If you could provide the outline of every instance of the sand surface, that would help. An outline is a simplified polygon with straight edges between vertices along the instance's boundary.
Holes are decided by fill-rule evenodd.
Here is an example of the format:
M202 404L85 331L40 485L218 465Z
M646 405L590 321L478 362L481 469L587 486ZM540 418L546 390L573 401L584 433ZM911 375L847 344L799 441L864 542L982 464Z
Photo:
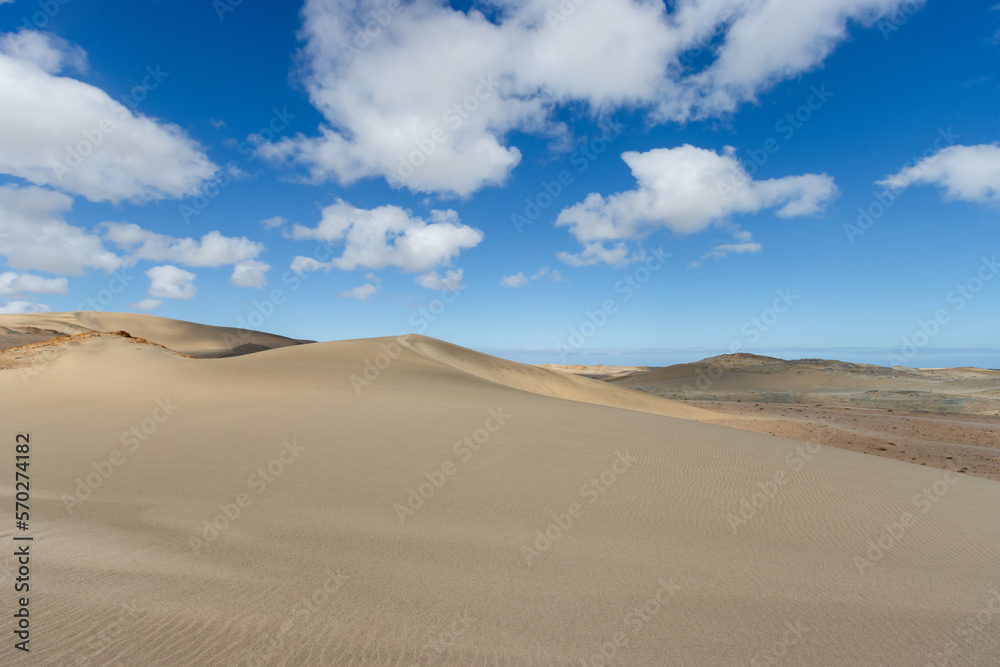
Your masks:
M151 342L109 334L51 343L68 349L0 371L4 439L31 433L31 655L12 649L12 522L0 524L3 631L0 664L64 665L861 665L994 665L1000 644L1000 482L706 423L720 415L626 388L505 361L420 336L286 346L231 358L193 359L151 343L189 354L217 349L201 327L154 318L110 315L105 323ZM7 512L14 502L12 445L4 448L0 494ZM18 316L17 325L56 329L73 315Z

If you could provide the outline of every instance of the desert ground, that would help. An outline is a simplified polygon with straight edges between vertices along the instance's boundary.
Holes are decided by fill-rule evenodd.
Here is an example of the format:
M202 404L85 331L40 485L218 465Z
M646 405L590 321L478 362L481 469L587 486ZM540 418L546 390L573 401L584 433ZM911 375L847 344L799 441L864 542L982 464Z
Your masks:
M934 369L893 368L815 359L789 361L757 355L734 354L663 368L591 366L548 367L625 386L729 415L728 419L714 420L718 424L842 448L1000 481L1000 371L974 368Z
M420 335L317 343L140 315L103 313L0 315L4 450L0 491L7 512L15 509L14 445L16 434L30 433L31 654L13 649L16 568L13 519L0 524L3 635L0 664L77 665L995 665L1000 650L1000 485L960 447L979 424L996 424L995 412L973 412L996 398L995 389L952 392L967 403L950 432L901 420L897 445L917 453L916 441L955 440L955 458L937 467L820 444L781 429L805 417L764 393L815 393L755 384L735 371L694 397L684 395L684 379L650 369L598 372L614 382L499 359ZM853 405L850 386L810 411L880 410L916 421L913 402ZM728 395L762 392L738 414ZM967 385L996 381L971 371ZM971 436L965 447L996 448Z

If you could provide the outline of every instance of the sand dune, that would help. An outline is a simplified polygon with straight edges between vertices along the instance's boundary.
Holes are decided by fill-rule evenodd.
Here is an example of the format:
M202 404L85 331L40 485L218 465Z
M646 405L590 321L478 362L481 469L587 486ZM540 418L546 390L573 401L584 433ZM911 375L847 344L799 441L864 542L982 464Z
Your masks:
M200 358L210 358L239 355L263 350L313 342L293 339L253 330L197 324L149 315L81 311L69 313L48 313L24 315L0 315L0 349L50 339L60 335L72 335L89 332L126 331L134 336L154 341L184 354Z
M0 370L5 438L30 430L32 441L32 654L27 661L6 641L0 648L0 663L43 665L530 665L927 664L948 652L947 664L988 665L1000 654L1000 483L698 422L707 414L663 399L490 357L425 337L370 339L284 347L233 358L191 359L117 335L83 339L32 375ZM184 352L218 349L200 327L141 316L108 316L100 322ZM13 507L12 456L4 454L3 503ZM19 326L55 327L67 314L21 318ZM7 591L15 559L6 555L0 573ZM0 615L12 619L13 595L0 598ZM5 523L0 536L9 542L14 527Z

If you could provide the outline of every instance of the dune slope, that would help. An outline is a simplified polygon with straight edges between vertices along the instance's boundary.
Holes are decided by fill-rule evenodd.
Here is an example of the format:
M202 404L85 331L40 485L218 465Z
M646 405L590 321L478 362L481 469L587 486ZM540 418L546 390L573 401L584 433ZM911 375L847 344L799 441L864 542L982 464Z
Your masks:
M996 625L968 624L991 605L1000 606L1000 483L658 414L673 409L667 400L642 412L611 404L633 394L607 393L426 338L376 339L286 347L234 358L192 359L116 336L84 340L31 376L0 370L5 437L31 432L33 647L30 664L257 665L555 664L722 665L783 660L792 665L925 664L956 643L949 664L989 664L1000 651ZM8 590L15 559L0 559L0 584ZM0 486L4 506L14 506L10 474ZM0 645L0 663L17 663L10 641ZM0 616L13 618L12 595L0 597ZM0 537L9 541L13 527L6 523Z

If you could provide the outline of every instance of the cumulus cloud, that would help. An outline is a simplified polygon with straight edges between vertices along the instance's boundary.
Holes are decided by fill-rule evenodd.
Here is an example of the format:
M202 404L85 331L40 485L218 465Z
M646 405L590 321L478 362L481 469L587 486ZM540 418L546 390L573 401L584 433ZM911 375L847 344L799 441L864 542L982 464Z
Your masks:
M734 243L716 245L713 249L703 255L701 259L719 259L734 254L757 253L763 249L763 245L753 241L751 232L742 229L737 225L728 225L736 242ZM689 268L696 268L689 265Z
M159 299L147 298L141 300L137 303L129 304L132 308L139 310L152 311L163 305L163 301Z
M239 287L262 288L266 285L266 272L270 269L269 265L263 262L254 260L247 260L236 263L232 274L229 281L234 285Z
M68 290L68 282L66 278L59 278L49 279L31 274L8 271L0 273L0 297L11 297L29 293L44 294L66 294Z
M104 230L104 238L129 253L132 260L148 260L156 262L170 262L195 267L216 267L244 263L254 259L265 249L263 245L244 237L227 237L214 230L202 236L200 241L190 238L177 238L144 229L135 224L127 223L105 222L100 225Z
M464 272L461 268L456 270L449 270L442 276L435 272L428 273L419 276L414 280L417 284L428 289L435 290L447 290L456 291L464 289Z
M51 310L48 305L25 301L12 301L0 304L0 314L16 314L37 313L48 312Z
M296 256L290 264L290 269L298 273L304 273L313 272L321 270L329 271L332 265L324 263L312 258L301 256Z
M342 298L351 298L361 300L366 300L378 292L378 288L375 284L367 283L360 286L347 290L341 291L339 295Z
M218 170L199 146L178 126L160 122L137 113L92 85L58 74L65 66L85 67L85 53L62 40L47 34L24 30L0 37L0 93L5 101L0 107L0 173L19 177L38 185L46 185L96 201L144 201L180 197L198 192L201 185ZM150 69L149 85L157 84L170 73Z
M287 223L287 219L282 216L275 216L262 220L260 224L266 229L270 230L282 227L284 225Z
M45 271L58 275L82 275L88 267L111 271L123 266L123 260L105 247L99 235L67 223L63 217L73 204L69 196L43 188L32 186L0 185L0 254L12 269Z
M88 61L86 53L81 47L72 45L64 39L51 33L22 29L16 33L7 33L0 36L0 53L15 59L31 63L48 74L57 74L68 66L82 73L88 70Z
M536 274L531 276L531 280L537 280L547 276L551 280L555 282L562 282L562 278L561 273L557 270L552 270L547 266L543 266Z
M620 264L628 262L627 248L622 241L639 239L655 229L664 228L679 234L695 233L736 214L751 214L774 207L778 216L784 218L818 214L838 192L832 178L824 174L809 174L757 181L752 180L730 147L722 154L688 145L670 149L654 149L645 153L627 152L622 155L637 182L637 189L606 196L591 192L584 201L560 211L555 224L569 227L571 232L585 247L581 254L563 253L560 259L574 265L598 263ZM605 246L609 242L617 242L613 247Z
M313 136L300 135L265 146L260 153L273 160L302 164L316 182L335 178L346 184L367 177L383 177L410 190L466 196L487 185L503 183L521 159L521 152L507 140L516 131L558 136L566 131L558 119L559 110L572 107L591 110L640 107L653 122L682 121L728 113L778 82L818 66L846 36L852 20L868 26L913 0L780 0L688 0L676 3L644 0L608 0L580 3L555 0L491 0L481 5L491 17L474 8L464 12L436 0L416 0L400 5L373 37L359 30L374 11L388 14L383 0L307 0L303 9L301 76L313 105L326 119ZM705 66L691 67L691 56L700 54Z
M326 262L300 256L293 260L292 269L300 272L334 268L349 271L359 268L380 269L391 266L413 273L425 273L448 263L463 250L477 246L484 237L483 232L460 223L458 214L452 210L431 212L429 222L397 206L383 206L373 209L360 209L338 199L336 203L323 209L321 222L314 229L297 224L292 228L291 238L301 240L316 240L329 244L343 244L342 255Z
M1000 204L1000 143L969 146L959 145L948 147L897 173L877 183L895 189L902 189L915 185L935 185L944 190L949 199L991 204Z
M508 276L503 277L500 284L507 287L519 287L524 285L531 281L534 281L546 277L555 282L561 282L562 278L561 273L557 270L551 270L546 265L529 278L525 276L523 272Z
M145 273L150 280L149 294L151 297L184 300L192 299L196 294L197 288L193 283L196 278L195 274L171 265L154 266Z
M600 242L586 243L580 253L572 253L564 251L557 254L558 258L565 263L577 267L594 265L600 263L604 263L615 266L623 266L634 260L629 254L627 246L623 243L617 243L610 247Z
M723 244L715 246L712 250L705 254L702 258L721 258L731 254L756 253L761 251L763 247L760 243L752 242L747 243L731 244Z
M514 288L522 286L528 283L529 279L521 272L517 273L516 275L504 276L500 282L501 286L510 287L514 287Z

